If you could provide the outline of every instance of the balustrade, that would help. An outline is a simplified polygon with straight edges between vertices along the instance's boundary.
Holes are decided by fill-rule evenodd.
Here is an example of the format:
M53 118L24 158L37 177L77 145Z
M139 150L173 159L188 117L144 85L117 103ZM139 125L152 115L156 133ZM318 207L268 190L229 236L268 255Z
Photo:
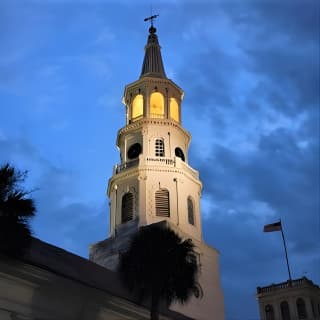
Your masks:
M131 168L137 166L138 166L139 162L139 159L136 159L134 160L120 164L116 165L115 168L115 173L117 174L126 169Z
M299 287L310 286L314 286L313 282L310 280L304 277L302 278L290 281L288 279L288 281L276 284L273 284L269 286L263 287L258 287L257 290L258 293L265 293L277 290L284 289L292 287Z
M114 169L114 174L118 174L123 171L137 166L138 166L140 162L140 165L146 164L144 165L157 165L155 166L161 165L174 167L178 169L182 169L189 173L192 176L197 179L199 178L199 175L197 171L193 169L187 164L177 157L172 158L164 157L147 157L145 158L140 158L120 164L116 165Z

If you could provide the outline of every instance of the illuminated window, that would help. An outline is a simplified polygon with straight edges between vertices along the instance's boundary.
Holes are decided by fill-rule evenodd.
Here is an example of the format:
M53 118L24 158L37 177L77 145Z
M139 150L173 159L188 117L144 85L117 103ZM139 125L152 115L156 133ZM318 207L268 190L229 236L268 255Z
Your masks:
M175 98L170 98L170 118L178 122L179 122L179 106Z
M265 308L266 320L275 320L274 314L274 310L272 305L269 304L265 306Z
M132 193L127 193L123 196L122 200L121 215L121 222L124 223L133 219L133 212L134 202L134 198Z
M164 98L162 94L158 92L155 92L151 94L150 99L150 117L153 118L164 118Z
M170 213L169 196L169 191L166 189L159 189L155 194L155 200L156 214L157 216L166 217L170 217Z
M155 156L159 157L163 157L165 156L164 143L163 139L156 139L155 142Z
M282 320L291 320L290 316L289 305L287 301L282 301L280 305Z
M138 95L137 94L133 100L132 105L132 120L134 120L142 116L143 116L143 95L139 94Z
M187 201L188 211L188 220L189 224L194 225L194 205L193 201L191 197L188 197Z
M307 318L307 314L306 309L305 302L302 298L298 298L296 304L297 305L298 319L305 319Z

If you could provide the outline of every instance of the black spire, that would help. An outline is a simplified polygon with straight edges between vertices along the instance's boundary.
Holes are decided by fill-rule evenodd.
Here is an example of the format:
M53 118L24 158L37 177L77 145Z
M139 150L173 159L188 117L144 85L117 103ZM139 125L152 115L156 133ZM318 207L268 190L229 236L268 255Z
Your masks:
M148 76L151 77L166 78L166 75L164 69L161 53L161 48L159 44L158 39L156 32L156 28L153 25L153 19L159 15L154 15L143 20L145 21L151 20L151 25L149 29L149 33L147 45L145 47L145 54L140 77L144 77Z

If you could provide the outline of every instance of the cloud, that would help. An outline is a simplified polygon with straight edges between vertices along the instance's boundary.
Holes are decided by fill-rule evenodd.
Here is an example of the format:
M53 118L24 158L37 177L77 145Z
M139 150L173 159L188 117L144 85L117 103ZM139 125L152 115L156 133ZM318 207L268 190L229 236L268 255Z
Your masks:
M25 182L25 186L27 190L33 190L32 195L35 201L37 212L35 217L32 222L32 227L34 231L34 236L38 237L42 240L64 248L77 254L87 257L90 243L98 241L107 236L108 230L108 217L107 219L108 206L101 196L101 201L91 202L85 201L81 191L79 189L79 183L78 179L82 177L77 172L56 167L53 163L42 157L38 149L25 138L9 138L3 135L0 141L0 163L4 163L8 162L20 170L28 170L28 176ZM101 221L106 221L102 225Z
M198 169L204 186L203 197L204 234L206 241L221 251L221 271L226 303L227 319L256 318L257 306L255 299L255 288L288 279L280 234L262 234L263 225L282 219L287 239L288 251L294 277L308 276L316 282L320 282L319 229L319 135L318 89L319 85L319 61L316 57L318 47L315 37L317 28L313 14L314 4L304 6L303 11L299 16L300 5L296 3L275 6L269 1L251 2L238 7L230 4L222 5L223 12L233 27L232 36L228 46L219 45L219 37L212 40L206 31L201 35L201 27L198 31L201 41L185 64L180 66L178 74L186 93L184 107L191 117L186 119L187 125L196 119L201 125L201 130L192 134L196 147L192 146L190 156L193 167ZM197 33L187 35L196 41ZM237 50L229 52L235 45ZM247 310L243 310L244 302Z
M287 240L289 255L292 265L293 276L297 278L303 276L305 272L317 282L319 275L318 271L320 258L319 251L319 203L319 148L317 144L311 143L301 149L297 143L300 133L294 134L288 130L278 129L267 135L261 137L258 150L244 155L233 150L214 145L211 150L211 156L204 162L198 155L195 166L199 169L204 186L204 195L206 205L203 207L205 219L203 225L206 240L221 251L221 269L226 301L229 310L241 310L241 305L235 306L236 297L241 291L244 282L250 290L242 291L241 295L246 297L248 301L252 301L255 287L283 281L288 278L284 261L281 236L277 234L263 234L262 229L264 224L273 222L282 217ZM251 305L254 311L253 301ZM231 318L236 314L230 314Z

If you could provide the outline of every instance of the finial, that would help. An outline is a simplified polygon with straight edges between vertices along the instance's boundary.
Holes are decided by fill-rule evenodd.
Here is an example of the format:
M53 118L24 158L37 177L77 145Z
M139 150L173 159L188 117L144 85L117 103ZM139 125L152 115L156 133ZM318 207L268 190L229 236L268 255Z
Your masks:
M159 14L155 14L157 15L151 15L151 16L144 19L144 21L149 21L150 19L151 25L149 29L149 33L151 34L154 34L156 32L156 28L153 25L153 20L159 16Z

